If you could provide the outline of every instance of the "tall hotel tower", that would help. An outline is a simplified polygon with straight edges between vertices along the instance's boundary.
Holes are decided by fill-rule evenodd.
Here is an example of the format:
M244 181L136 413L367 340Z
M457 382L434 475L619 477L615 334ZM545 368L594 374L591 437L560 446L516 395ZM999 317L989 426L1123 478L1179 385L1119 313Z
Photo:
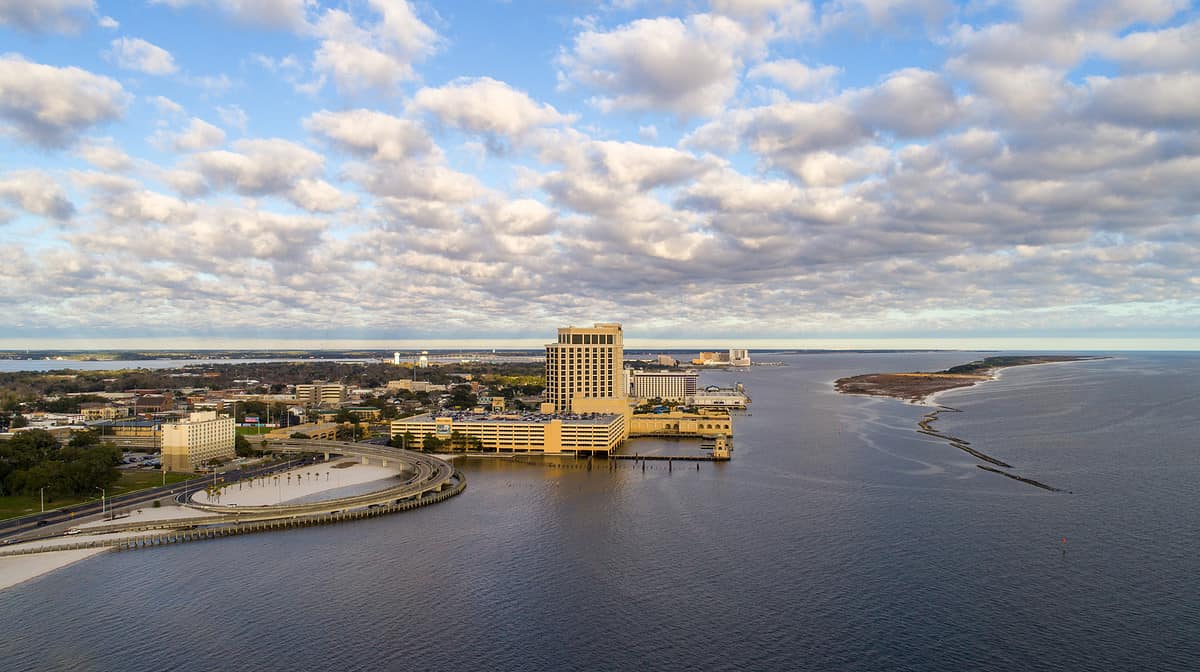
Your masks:
M571 327L559 328L557 342L546 345L544 401L554 405L555 412L620 412L626 405L626 392L622 385L623 353L622 326L616 323L598 323L590 327Z

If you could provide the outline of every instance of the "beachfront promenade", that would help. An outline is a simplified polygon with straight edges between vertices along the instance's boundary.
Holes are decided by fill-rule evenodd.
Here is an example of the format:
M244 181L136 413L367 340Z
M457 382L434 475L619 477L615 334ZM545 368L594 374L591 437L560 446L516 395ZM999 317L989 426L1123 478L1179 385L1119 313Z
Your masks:
M86 535L57 537L34 544L18 544L0 551L0 557L76 549L105 547L132 548L299 526L325 524L407 510L441 501L462 491L466 479L447 462L434 456L375 444L329 441L281 439L267 441L262 447L273 452L324 453L327 461L333 455L360 459L363 464L376 463L398 470L404 480L394 485L370 492L302 503L248 506L196 502L196 492L178 497L190 515L170 518L137 520L86 526Z

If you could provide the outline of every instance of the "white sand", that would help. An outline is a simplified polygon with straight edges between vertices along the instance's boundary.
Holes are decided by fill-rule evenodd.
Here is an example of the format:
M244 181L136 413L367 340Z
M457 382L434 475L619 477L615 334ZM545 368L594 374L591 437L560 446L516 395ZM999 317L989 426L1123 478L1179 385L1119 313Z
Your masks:
M349 460L339 460L300 468L239 484L235 483L223 488L218 498L210 499L206 491L199 491L193 498L197 503L210 503L222 505L254 506L273 505L309 496L318 493L343 487L393 479L401 473L398 469L373 465L355 464L346 468L336 468L332 466Z
M100 553L111 549L105 548L90 548L7 557L0 557L0 590L11 587Z
M163 520L175 518L182 518L208 516L214 515L212 513L175 505L171 505L158 508L149 507L131 511L129 516L111 520L97 520L77 525L81 530L91 527L118 524Z

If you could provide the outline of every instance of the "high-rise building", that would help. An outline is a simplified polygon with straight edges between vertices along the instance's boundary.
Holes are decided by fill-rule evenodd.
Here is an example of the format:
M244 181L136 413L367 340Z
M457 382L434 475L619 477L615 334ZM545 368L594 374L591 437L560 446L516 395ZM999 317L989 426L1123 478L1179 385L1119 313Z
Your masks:
M546 345L545 382L544 398L558 412L580 412L601 410L606 404L593 402L588 400L610 400L624 404L626 392L622 385L623 353L622 326L616 323L597 323L590 327L559 327L557 342Z
M215 411L192 412L186 420L161 425L162 466L167 471L193 471L204 465L213 458L230 459L234 457L236 432L234 418L226 416L218 416Z

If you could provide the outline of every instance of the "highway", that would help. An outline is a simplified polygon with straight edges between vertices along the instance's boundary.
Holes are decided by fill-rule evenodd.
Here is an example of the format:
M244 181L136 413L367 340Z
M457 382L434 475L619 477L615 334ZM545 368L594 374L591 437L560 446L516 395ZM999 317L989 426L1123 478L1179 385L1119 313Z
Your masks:
M86 535L165 529L187 529L245 524L313 516L334 516L356 509L376 509L401 510L410 502L453 488L459 491L466 480L449 463L434 456L377 444L313 440L279 439L267 441L266 450L283 453L319 453L380 460L403 470L410 477L398 485L374 492L316 502L260 506L231 506L191 502L191 493L176 498L190 508L210 512L211 516L116 522L86 528ZM84 520L83 507L73 507L77 514L73 517L62 514L50 520L51 527L32 527L41 534L21 536L20 542L57 536L66 531L67 523L78 524ZM125 508L169 494L180 489L179 484L134 493L119 499L117 506ZM226 472L223 479L228 484L242 478L258 477L279 470L284 465L273 465L266 468L247 471ZM290 461L284 464L295 466L311 463L312 459ZM98 506L88 507L92 515L100 513ZM199 490L204 481L189 481ZM31 529L27 520L24 531Z

